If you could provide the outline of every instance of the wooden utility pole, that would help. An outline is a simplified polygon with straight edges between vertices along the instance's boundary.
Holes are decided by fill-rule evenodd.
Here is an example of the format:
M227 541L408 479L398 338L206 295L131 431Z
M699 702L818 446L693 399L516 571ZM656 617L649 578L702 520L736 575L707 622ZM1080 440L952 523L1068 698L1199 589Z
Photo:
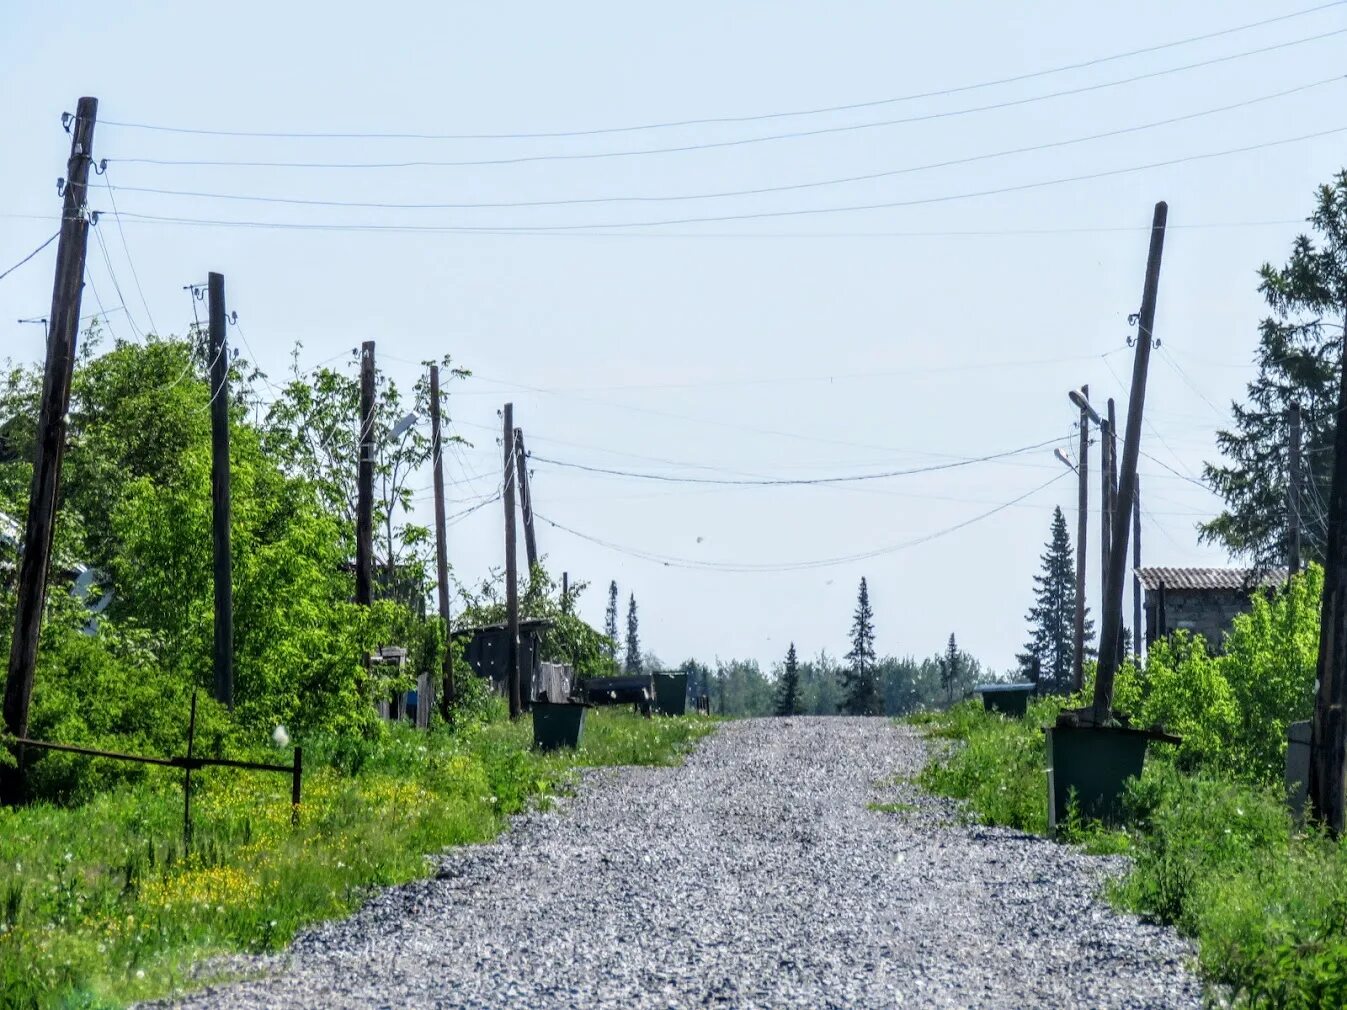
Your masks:
M89 224L86 212L88 178L97 110L97 98L81 97L71 129L72 139L68 163L46 350L35 454L17 592L17 601L3 706L5 730L20 739L27 735L28 717L50 564L68 408L74 367ZM0 770L0 799L13 804L22 798L22 772Z
M526 454L523 440L522 429L516 428L514 432L516 459L516 470L518 477L522 520L530 579L534 569L538 563L538 559Z
M363 605L372 604L373 550L373 504L375 397L375 341L364 341L361 348L360 398L358 453L358 477L356 535L356 603Z
M1083 683L1085 655L1086 585L1086 559L1088 520L1088 472L1089 418L1086 410L1083 406L1080 411L1080 430L1078 460L1078 509L1076 559L1076 598L1074 618L1073 663L1073 689L1079 691ZM1081 387L1081 396L1088 402L1088 384Z
M1347 724L1344 720L1344 696L1347 685L1347 425L1339 421L1336 427L1333 467L1328 507L1318 666L1318 690L1311 732L1311 756L1307 787L1312 811L1334 836L1340 836L1344 827L1344 763L1347 758ZM1347 361L1340 365L1339 420L1347 408Z
M1301 535L1300 508L1302 416L1300 404L1294 401L1289 408L1288 487L1287 499L1288 545L1287 558L1288 576L1294 576L1300 571Z
M562 576L561 603L561 609L563 613L569 613L570 608L569 591L569 583L568 572L563 571Z
M1107 414L1110 444L1108 473L1109 493L1110 538L1109 545L1109 575L1114 576L1114 560L1112 552L1112 540L1121 526L1125 539L1130 516L1120 513L1118 506L1118 454L1117 435L1118 427L1115 400L1110 397L1107 401ZM1120 666L1123 661L1126 647L1122 623L1122 614L1120 609L1117 661ZM1116 572L1121 579L1126 567L1126 556L1124 551L1122 566Z
M1141 513L1139 476L1136 483L1134 507L1132 511L1133 561L1133 576L1132 580L1133 592L1133 641L1134 655L1139 666L1143 649L1142 610L1142 589L1139 574L1141 563Z
M229 409L229 358L223 275L213 272L208 275L209 344L212 444L212 481L214 592L214 635L213 658L215 699L232 710L234 697L231 520Z
M445 513L442 448L440 393L438 365L431 365L429 375L436 547L437 592L439 615L444 628L445 650L442 665L442 685L439 711L446 722L451 721L456 694L452 653L452 636L447 567L447 531Z
M1099 419L1100 443L1101 498L1100 509L1100 604L1106 596L1109 579L1110 544L1112 527L1111 488L1109 474L1109 460L1112 441L1108 418Z
M514 442L513 410L512 403L505 403L503 413L503 492L505 527L505 565L507 620L506 666L510 719L518 718L522 711L520 683L519 614L516 562L515 493L515 470L516 454Z
M1154 323L1168 206L1162 201L1155 205L1141 307L1138 316L1138 330L1121 464L1119 470L1118 498L1115 515L1128 518L1136 503L1137 473L1148 364L1154 337ZM1125 520L1116 525L1111 545L1110 576L1103 605L1100 651L1091 718L1095 725L1107 724L1111 720L1114 681L1119 659L1124 578L1127 559L1128 531Z

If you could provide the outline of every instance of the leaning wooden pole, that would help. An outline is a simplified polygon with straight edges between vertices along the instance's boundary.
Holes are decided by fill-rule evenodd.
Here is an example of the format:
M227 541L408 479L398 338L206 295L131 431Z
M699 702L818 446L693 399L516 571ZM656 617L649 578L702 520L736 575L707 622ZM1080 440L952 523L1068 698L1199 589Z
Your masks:
M1341 420L1347 410L1347 359L1339 362L1340 382L1332 477L1329 495L1318 665L1318 689L1311 731L1311 756L1307 787L1312 812L1334 836L1340 836L1344 827L1344 791L1347 781L1344 764L1347 759L1347 724L1344 720L1344 695L1347 690L1347 424Z
M442 718L447 722L451 721L456 693L452 652L452 634L448 586L447 535L444 492L440 391L438 366L430 365L430 412L431 416L436 555L437 595L439 614L445 636L445 649L442 664L442 686L439 706Z
M522 524L524 533L526 553L530 579L538 563L538 557L529 478L527 466L527 457L522 429L516 428L514 432L516 459L516 470L519 488Z
M3 703L4 727L11 736L25 738L26 734L50 564L61 477L62 456L66 438L66 422L75 360L88 233L87 192L98 99L86 97L80 99L71 129L72 139L67 171L48 334L30 494L20 566L15 617ZM0 769L0 800L10 804L22 799L22 771Z
M1130 516L1136 500L1138 463L1148 364L1154 337L1154 323L1168 206L1162 201L1155 204L1141 308L1139 313L1134 362L1114 515L1124 520L1113 524L1108 583L1103 604L1100 650L1091 717L1095 725L1107 724L1111 719L1114 682L1120 655L1123 599L1129 539L1126 518Z

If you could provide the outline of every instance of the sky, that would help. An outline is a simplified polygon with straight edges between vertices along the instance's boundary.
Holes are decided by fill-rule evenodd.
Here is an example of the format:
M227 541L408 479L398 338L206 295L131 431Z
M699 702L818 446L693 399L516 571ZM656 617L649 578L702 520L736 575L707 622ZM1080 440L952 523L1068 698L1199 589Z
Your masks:
M1347 163L1347 3L1296 2L973 3L441 3L392 0L377 5L108 3L7 0L0 9L0 270L14 264L54 232L69 141L59 119L84 94L100 99L93 156L109 161L90 202L102 214L91 241L82 312L105 311L112 337L183 333L194 317L187 286L220 271L246 355L278 382L291 362L353 365L351 349L372 338L380 371L409 387L425 359L447 353L473 377L449 385L452 430L470 442L448 460L450 514L449 547L457 578L472 583L503 562L498 409L509 400L529 446L539 545L549 569L590 585L578 609L600 626L610 579L638 600L642 645L670 666L688 658L779 662L792 640L803 655L845 653L859 579L868 579L880 654L934 654L950 636L994 670L1013 665L1055 504L1075 534L1076 480L1052 449L1074 452L1076 415L1066 391L1088 382L1092 400L1125 403L1152 209L1163 198L1169 206L1140 468L1144 564L1221 566L1230 560L1194 530L1221 505L1198 479L1251 369L1260 317L1257 267L1284 261L1320 186ZM0 358L40 360L43 317L50 307L54 243L0 282ZM922 469L890 478L808 485L703 483L852 476ZM1090 518L1089 605L1098 610L1098 527Z

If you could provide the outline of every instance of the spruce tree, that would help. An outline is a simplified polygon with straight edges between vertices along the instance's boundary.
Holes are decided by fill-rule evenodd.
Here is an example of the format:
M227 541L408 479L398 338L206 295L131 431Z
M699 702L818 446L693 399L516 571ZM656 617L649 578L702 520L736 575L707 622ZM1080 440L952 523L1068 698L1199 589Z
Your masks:
M1041 573L1035 576L1035 602L1025 617L1030 626L1030 637L1023 652L1018 657L1023 675L1033 678L1036 668L1040 693L1066 693L1072 689L1074 674L1074 622L1076 602L1075 559L1061 507L1056 507L1053 514L1050 538L1041 557ZM1087 614L1085 630L1086 641L1092 634L1092 623Z
M955 634L951 632L945 655L940 659L941 681L941 686L945 690L947 703L952 703L954 690L963 671L963 666L960 653L956 641Z
M845 657L849 665L841 672L843 699L839 709L850 715L869 715L882 714L883 706L877 679L873 615L869 600L867 583L864 576L860 582L856 609L854 613L851 634L851 648Z
M795 646L793 641L789 647L780 681L777 689L775 703L775 715L780 716L797 715L803 713L803 701L800 682L800 674Z
M627 619L626 656L625 668L627 673L637 674L641 672L643 664L639 646L637 606L633 593L629 599Z
M1217 433L1216 444L1224 460L1206 464L1204 478L1225 501L1223 513L1199 528L1201 540L1217 543L1261 567L1285 565L1288 528L1286 510L1288 473L1289 407L1296 402L1302 409L1301 496L1302 554L1306 560L1323 560L1327 536L1325 512L1330 490L1342 351L1341 324L1347 323L1347 170L1343 170L1317 192L1317 206L1308 221L1316 235L1296 237L1286 264L1278 268L1267 262L1260 269L1260 290L1270 314L1262 320L1256 358L1259 373L1247 386L1247 402L1232 404L1233 425Z
M615 580L610 582L607 608L605 614L604 633L608 641L604 647L609 662L616 668L619 647L618 624L618 588Z

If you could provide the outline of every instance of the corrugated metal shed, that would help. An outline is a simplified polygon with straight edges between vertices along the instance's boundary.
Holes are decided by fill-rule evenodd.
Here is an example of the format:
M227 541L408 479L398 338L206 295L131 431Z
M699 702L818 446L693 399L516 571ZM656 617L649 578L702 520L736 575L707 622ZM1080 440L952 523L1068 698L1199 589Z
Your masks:
M1287 580L1287 570L1283 568L1272 568L1261 571L1247 568L1146 567L1136 569L1136 573L1145 589L1156 592L1162 582L1167 591L1212 590L1230 590L1237 591L1280 585Z

